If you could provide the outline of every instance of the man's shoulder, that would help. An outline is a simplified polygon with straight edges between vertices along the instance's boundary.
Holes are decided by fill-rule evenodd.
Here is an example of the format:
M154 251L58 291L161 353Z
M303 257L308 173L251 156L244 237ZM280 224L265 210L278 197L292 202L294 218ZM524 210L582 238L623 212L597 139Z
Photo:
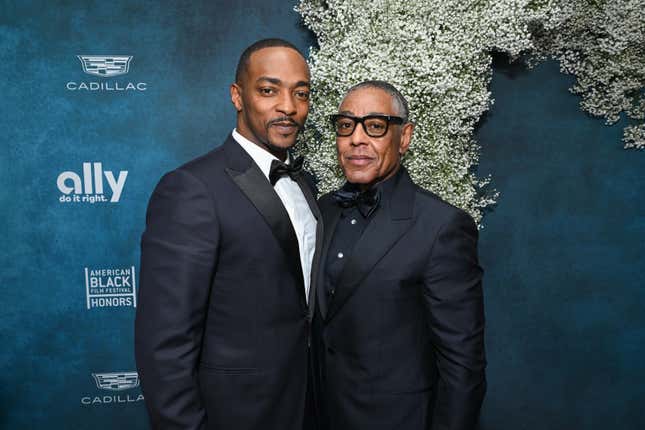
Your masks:
M471 216L464 210L447 201L437 194L431 191L414 184L415 188L416 204L417 213L422 217L426 216L438 221L443 224L451 220L467 218L470 222L474 222Z
M164 189L165 190L178 188L177 187L205 189L213 189L217 183L222 182L222 176L225 175L226 159L224 145L220 145L212 150L185 163L176 168L166 172L160 179L156 187L156 190Z
M318 197L318 204L321 209L330 205L334 204L334 201L332 197L334 191L330 191Z
M186 162L178 167L164 174L160 182L176 179L187 178L191 178L205 185L209 185L214 181L218 181L222 174L225 174L226 160L224 145L220 145L206 153Z
M180 170L191 174L198 177L208 173L208 174L212 174L213 172L224 168L226 159L224 149L224 145L220 145L210 151L187 162L180 166L174 170Z
M434 192L415 184L414 186L415 188L416 200L420 207L424 209L430 209L442 211L451 212L460 209L448 202L440 196Z
M304 179L315 198L319 197L318 196L319 192L317 185L315 176L311 173L308 171L304 170L302 171L303 177Z

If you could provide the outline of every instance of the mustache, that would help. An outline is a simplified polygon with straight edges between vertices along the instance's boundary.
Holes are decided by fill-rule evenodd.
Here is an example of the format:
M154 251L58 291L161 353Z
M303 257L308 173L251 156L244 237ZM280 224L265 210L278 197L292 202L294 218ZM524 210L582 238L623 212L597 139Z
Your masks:
M364 151L354 151L356 152L351 151L347 151L341 154L344 155L342 156L349 158L358 157L362 157L375 158L375 155L372 153Z
M300 129L304 126L293 119L290 117L286 116L282 117L281 117L273 119L268 122L267 126L271 126L277 123L289 123L289 124L297 127Z

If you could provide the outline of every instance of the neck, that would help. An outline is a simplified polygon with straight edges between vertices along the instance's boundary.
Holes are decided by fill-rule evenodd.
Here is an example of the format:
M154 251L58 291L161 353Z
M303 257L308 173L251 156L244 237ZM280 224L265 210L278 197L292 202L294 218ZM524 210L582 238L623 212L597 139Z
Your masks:
M284 162L288 159L287 158L288 155L286 150L284 150L280 152L270 151L272 154L273 155L281 161Z
M359 188L361 191L365 191L377 186L382 183L386 181L392 177L397 173L400 168L400 164L397 164L392 170L383 177L382 178L378 178L374 181L370 183L360 184L356 184Z
M248 132L242 128L242 130L239 125L236 128L237 132L242 136L255 145L264 150L268 152L283 162L287 160L288 153L287 149L282 148L271 145L268 143L264 143L257 139L253 133Z
M271 154L280 160L280 161L285 162L287 158L288 154L287 149L277 148L265 144L254 142L256 141L251 140L251 142L252 142L258 146Z

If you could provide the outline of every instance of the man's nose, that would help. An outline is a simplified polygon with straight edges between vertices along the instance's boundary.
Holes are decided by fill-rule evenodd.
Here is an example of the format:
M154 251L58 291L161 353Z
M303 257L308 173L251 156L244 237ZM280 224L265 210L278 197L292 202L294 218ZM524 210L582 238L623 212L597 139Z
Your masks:
M296 114L296 105L293 94L287 92L283 92L278 103L277 110L285 115L290 116Z
M357 123L353 132L350 137L350 141L351 145L356 146L368 143L369 137L365 131L364 123Z

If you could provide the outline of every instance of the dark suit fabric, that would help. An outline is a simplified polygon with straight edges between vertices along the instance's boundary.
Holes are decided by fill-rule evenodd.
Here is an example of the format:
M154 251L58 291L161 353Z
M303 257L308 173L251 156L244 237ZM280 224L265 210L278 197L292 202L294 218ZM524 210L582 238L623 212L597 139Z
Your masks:
M475 428L485 389L484 319L481 274L477 254L477 229L470 216L414 184L402 167L382 195L381 202L346 261L334 288L324 288L324 270L320 271L317 308L314 320L314 338L321 389L319 395L326 419L329 430L396 429L468 430ZM342 210L327 194L319 202L325 225L325 237L321 262L327 260L333 236Z
M142 238L140 287L135 329L135 348L137 365L153 429L250 429L303 430L307 380L311 311L306 302L296 237L285 209L269 182L245 151L230 136L224 145L164 176L153 193L148 207L146 229ZM319 218L313 194L306 192L315 217ZM310 303L314 302L315 281L310 287ZM320 218L317 235L323 233Z

